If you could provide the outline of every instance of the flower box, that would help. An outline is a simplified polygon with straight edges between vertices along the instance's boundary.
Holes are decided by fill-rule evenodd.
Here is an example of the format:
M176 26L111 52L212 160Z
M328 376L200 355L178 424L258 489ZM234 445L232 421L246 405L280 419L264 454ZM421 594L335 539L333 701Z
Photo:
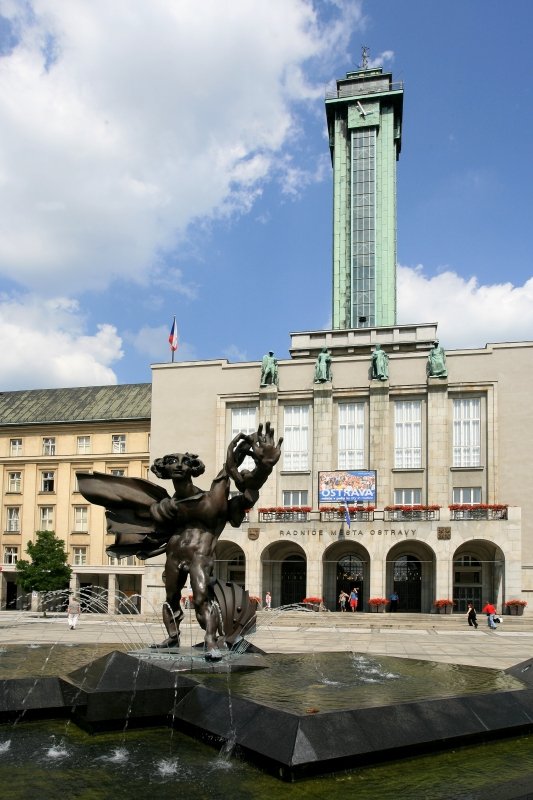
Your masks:
M346 508L342 505L338 506L321 506L319 507L321 521L329 522L344 521L346 514ZM368 506L360 507L348 507L350 519L356 521L372 521L375 506Z
M380 613L384 612L387 604L389 602L387 598L376 597L374 598L370 598L368 602L370 609L370 611L376 613Z
M450 516L451 520L504 520L508 518L508 506L503 504L449 504Z
M521 600L510 600L506 601L505 605L507 612L511 615L523 615L525 607L527 606L527 601Z
M259 516L259 520L265 522L304 522L308 521L308 517L311 507L306 507L267 507L258 509Z
M395 505L385 506L386 518L391 521L412 520L440 520L440 506L436 505L425 505L417 504L415 505Z
M434 605L436 609L437 613L446 614L451 614L453 610L454 601L450 599L439 599L434 601Z
M321 610L325 610L323 602L323 598L317 597L305 597L301 602L306 605L311 606L313 610L317 612Z

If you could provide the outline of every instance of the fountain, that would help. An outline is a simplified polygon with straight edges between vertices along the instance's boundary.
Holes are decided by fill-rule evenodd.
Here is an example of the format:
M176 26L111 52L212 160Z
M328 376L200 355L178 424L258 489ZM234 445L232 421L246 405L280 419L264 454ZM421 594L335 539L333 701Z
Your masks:
M263 670L234 669L246 648L248 633L216 663L205 659L202 641L187 671L179 653L144 646L155 638L151 625L132 628L132 619L111 617L106 622L119 634L120 648L110 644L69 645L67 627L63 639L47 647L31 645L3 646L0 654L0 770L22 764L33 774L48 771L62 776L68 763L92 785L95 773L105 772L115 795L120 787L131 770L143 770L144 779L136 775L134 785L147 781L164 790L186 781L188 797L215 796L205 789L209 777L238 797L266 797L269 775L286 780L302 779L306 798L315 790L334 791L333 782L358 777L391 774L390 768L369 765L391 760L405 773L397 760L490 740L491 764L496 750L507 760L511 752L525 753L526 742L513 740L513 746L492 739L524 734L531 729L533 717L533 659L503 672L397 658L363 656L355 653L270 655L254 653L252 632L249 656L259 656ZM453 753L431 756L437 770L449 769ZM442 795L432 792L428 797L449 797L449 779L441 775ZM494 772L480 769L487 783ZM483 744L469 754L484 755ZM94 598L96 609L106 598ZM262 769L258 773L242 759ZM244 784L241 796L235 782ZM507 769L514 779L521 773ZM334 772L328 780L320 774ZM376 796L388 797L381 789ZM221 751L213 756L213 745Z
M412 757L440 749L528 733L533 726L533 658L503 673L395 658L372 659L354 654L270 656L253 646L255 606L241 587L212 580L214 543L228 521L238 527L279 457L281 439L276 446L269 423L251 436L239 434L229 446L224 466L207 493L193 486L191 477L202 473L204 466L195 454L172 454L156 461L153 469L159 476L171 478L176 491L172 498L160 487L143 480L102 475L79 475L80 490L88 499L105 505L110 530L117 535L110 552L121 555L137 552L149 557L166 549L164 623L168 639L157 645L150 633L138 647L128 634L121 648L97 652L74 668L70 657L57 672L0 677L0 720L11 725L0 739L0 756L9 763L18 749L12 745L24 723L47 718L55 737L45 750L48 761L55 764L72 758L74 729L116 736L96 759L106 765L136 767L131 758L131 741L142 741L142 748L154 735L145 731L140 740L136 729L170 729L170 754L158 761L158 780L181 780L188 768L175 755L182 749L184 733L222 748L217 776L227 767L229 754L236 753L278 778L291 781L388 760ZM195 616L205 632L204 641L186 648L180 640L182 620L181 591L190 574ZM256 464L252 471L237 469L248 455ZM240 493L228 499L230 477ZM46 668L57 645L53 644L43 661ZM210 770L204 765L197 787ZM0 657L0 666L10 647Z

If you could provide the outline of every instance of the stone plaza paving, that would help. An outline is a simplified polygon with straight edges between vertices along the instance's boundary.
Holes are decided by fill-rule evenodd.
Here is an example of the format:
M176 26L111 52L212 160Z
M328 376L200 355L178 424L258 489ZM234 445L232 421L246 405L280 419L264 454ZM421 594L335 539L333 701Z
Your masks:
M505 669L533 656L533 616L516 617L505 615L494 633L487 627L485 615L478 614L479 629L468 628L465 614L456 613L449 615L346 613L287 611L259 611L256 632L245 637L258 647L270 653L345 652L413 658L440 662ZM54 614L46 617L30 612L5 612L0 612L0 645L68 643L91 644L116 644L131 650L162 641L166 636L162 623L152 617L118 615L81 614L77 630L69 630L65 614ZM182 645L191 645L202 641L203 633L196 622L193 612L187 612L182 628Z

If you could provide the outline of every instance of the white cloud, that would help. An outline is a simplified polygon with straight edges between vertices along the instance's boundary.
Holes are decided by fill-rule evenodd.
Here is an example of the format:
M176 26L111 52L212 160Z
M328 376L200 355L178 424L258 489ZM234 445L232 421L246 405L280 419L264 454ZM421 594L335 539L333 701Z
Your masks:
M17 3L0 0L0 12L10 19L18 39L15 47L0 57L0 273L35 291L47 292L60 281L63 293L76 293L88 288L104 289L115 278L145 282L167 252L176 247L193 221L249 211L263 184L277 169L284 150L295 145L296 104L322 96L324 86L311 83L306 72L309 62L346 47L355 25L362 25L361 2L340 0L327 4L328 18L322 16L325 5L307 0L202 0L149 0L29 0Z
M0 371L3 389L9 389L116 384L117 380L112 365L122 357L121 339L112 325L99 325L95 334L88 336L76 302L65 298L55 298L44 301L34 296L22 296L15 298L0 295Z
M415 268L399 266L398 271L398 320L400 324L411 324L415 322L438 322L439 338L445 348L481 347L488 343L503 341L533 340L533 277L521 286L514 286L510 283L480 285L475 277L466 279L449 269L430 277L424 274L422 265Z
M230 362L243 362L248 360L248 356L246 351L241 350L237 345L233 344L225 348L222 352L224 357Z

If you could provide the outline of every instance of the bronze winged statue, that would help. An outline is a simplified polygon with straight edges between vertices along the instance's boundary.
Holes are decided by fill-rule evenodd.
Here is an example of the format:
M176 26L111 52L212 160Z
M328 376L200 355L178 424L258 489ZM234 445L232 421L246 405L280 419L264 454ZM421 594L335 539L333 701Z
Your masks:
M239 527L248 511L258 500L259 492L280 457L282 438L275 444L274 431L267 421L264 432L261 424L253 434L238 433L228 446L225 464L213 481L209 490L203 490L193 484L193 479L205 472L205 466L195 453L174 453L155 460L151 469L157 477L172 480L175 493L171 496L160 486L139 478L118 477L100 473L77 473L80 492L90 502L105 506L108 531L115 535L115 543L106 549L108 553L120 557L133 554L144 559L166 552L164 575L166 600L163 606L163 620L169 637L158 647L178 647L180 635L179 626L184 614L181 605L181 593L189 575L197 621L205 632L206 658L221 658L217 642L220 631L219 612L208 590L213 573L215 545L226 524ZM239 469L247 455L255 462L253 469ZM230 481L239 492L230 498Z

